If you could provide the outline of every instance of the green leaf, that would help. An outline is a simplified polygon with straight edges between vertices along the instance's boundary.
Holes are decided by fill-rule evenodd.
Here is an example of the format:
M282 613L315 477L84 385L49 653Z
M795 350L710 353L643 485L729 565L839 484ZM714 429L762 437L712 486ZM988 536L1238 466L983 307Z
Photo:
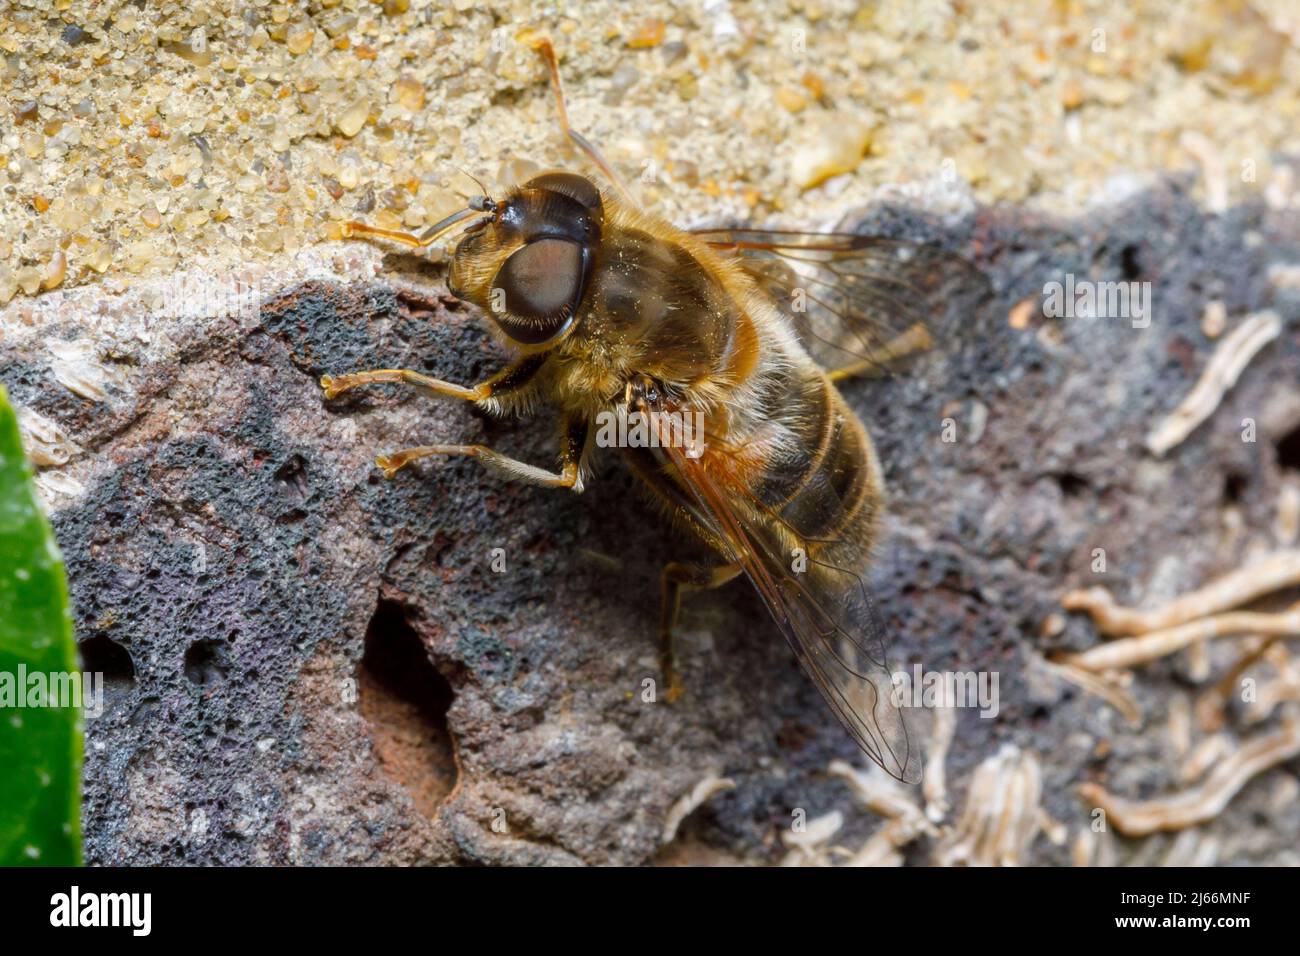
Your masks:
M28 464L21 445L16 419L4 389L0 386L0 866L80 864L80 774L83 749L81 700L69 700L70 681L81 685L63 562L49 525L37 503Z

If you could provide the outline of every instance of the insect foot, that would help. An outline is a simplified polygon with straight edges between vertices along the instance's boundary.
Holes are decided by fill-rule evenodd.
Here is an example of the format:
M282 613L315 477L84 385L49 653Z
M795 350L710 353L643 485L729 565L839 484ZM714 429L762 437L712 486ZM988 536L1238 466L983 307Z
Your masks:
M325 399L333 399L343 392L347 390L348 386L338 380L333 376L326 374L321 377L319 384L323 391Z
M665 670L665 678L666 688L663 694L663 699L670 704L678 702L684 695L685 689L680 676L675 669L670 667Z

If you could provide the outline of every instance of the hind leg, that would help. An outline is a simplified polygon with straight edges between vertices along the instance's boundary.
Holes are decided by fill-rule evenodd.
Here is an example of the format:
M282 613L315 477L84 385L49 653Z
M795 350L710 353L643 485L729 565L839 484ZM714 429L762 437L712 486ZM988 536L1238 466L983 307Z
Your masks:
M558 119L564 133L601 171L609 181L618 191L623 199L634 208L638 208L639 204L623 182L594 144L570 126L557 60L553 45L548 37L538 36L527 41L532 48L541 55L549 69L557 104Z
M661 578L662 590L662 605L660 662L666 684L665 699L672 702L680 698L683 690L676 664L676 632L680 615L683 590L709 590L722 586L739 575L742 569L738 563L710 567L697 564L671 562L664 567Z

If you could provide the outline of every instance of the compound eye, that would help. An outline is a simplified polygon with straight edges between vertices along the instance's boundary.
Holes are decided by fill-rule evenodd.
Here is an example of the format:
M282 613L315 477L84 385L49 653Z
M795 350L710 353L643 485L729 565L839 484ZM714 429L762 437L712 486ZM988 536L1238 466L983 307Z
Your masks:
M576 308L583 277L582 251L578 244L564 239L542 238L526 244L507 259L498 273L495 284L504 294L504 313L492 316L512 339L529 344L544 342L560 332L570 320Z

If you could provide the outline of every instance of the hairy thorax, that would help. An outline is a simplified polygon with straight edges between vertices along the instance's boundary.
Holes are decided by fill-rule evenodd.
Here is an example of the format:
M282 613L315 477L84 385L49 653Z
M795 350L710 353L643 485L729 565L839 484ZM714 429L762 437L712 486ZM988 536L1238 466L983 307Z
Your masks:
M628 378L638 374L649 374L693 408L719 410L739 390L750 388L761 361L790 364L778 341L761 333L761 326L772 323L767 305L744 274L704 245L647 216L617 207L609 209L606 238L599 250L575 331L556 349L553 364L558 393L587 408L600 408L620 400ZM722 425L726 416L719 416L715 424Z

